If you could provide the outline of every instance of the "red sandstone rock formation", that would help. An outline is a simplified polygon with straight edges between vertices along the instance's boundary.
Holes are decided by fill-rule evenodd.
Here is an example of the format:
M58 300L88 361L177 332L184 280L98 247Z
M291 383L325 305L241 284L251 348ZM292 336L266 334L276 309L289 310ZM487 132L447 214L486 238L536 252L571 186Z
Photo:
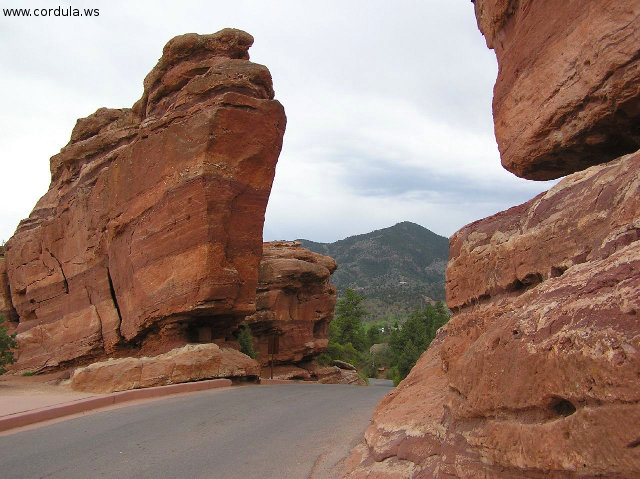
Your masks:
M111 355L163 352L197 337L197 328L204 325L213 329L213 338L223 338L248 314L254 313L258 265L262 254L262 224L286 122L283 108L275 99L268 68L247 61L253 38L245 32L227 29L211 35L188 34L174 38L165 46L161 59L144 81L144 96L130 109L100 109L90 117L78 120L68 145L51 159L51 187L7 244L6 259L12 302L20 317L18 369L49 368Z
M378 405L364 441L346 461L345 478L509 478L640 477L640 385L640 155L637 126L639 114L638 42L640 2L560 2L504 1L476 0L476 15L490 47L495 48L501 65L493 102L496 131L505 167L529 178L548 178L596 165L568 176L550 190L524 204L466 226L450 238L450 259L447 270L447 304L455 312L405 380ZM619 153L630 153L613 161Z
M248 377L257 377L260 369L258 363L247 356L233 349L221 348L214 344L190 344L151 358L146 357L138 358L131 357L97 362L75 370L70 379L70 386L76 390L98 393L106 393L132 389L166 385L215 378Z
M7 322L15 322L18 318L11 302L11 298L9 284L6 269L6 261L3 255L3 249L0 253L0 316L4 316Z
M451 238L451 259L448 270L448 294L456 313L405 380L379 404L366 437L367 447L358 449L350 460L363 462L348 477L365 477L364 472L377 471L372 477L512 477L524 478L559 477L635 477L640 471L637 425L640 421L640 329L637 324L640 306L640 151L612 162L570 176L546 193L520 206L465 227ZM482 281L465 281L465 275L479 276Z
M358 374L356 370L346 369L340 368L336 366L322 366L312 361L307 361L292 365L276 365L273 369L273 379L279 379L292 380L315 381L322 384L335 384L366 385L366 383ZM270 368L262 368L261 375L264 378L269 378L271 373Z
M268 242L263 245L263 255L259 270L259 278L256 302L256 313L246 318L245 323L251 327L255 350L259 354L258 359L264 367L270 359L268 352L268 340L271 335L279 335L279 352L274 358L276 363L296 363L310 359L325 351L328 344L328 326L333 317L336 300L336 288L328 283L331 275L338 267L332 258L309 251L296 242Z
M495 50L499 65L499 72L494 91L493 109L496 135L504 167L519 176L532 179L556 178L618 157L640 148L640 36L640 0L609 0L542 2L530 0L475 0L476 17L489 47Z
M554 277L559 277L572 266L605 258L618 249L640 238L640 184L637 177L640 167L640 155L636 153L613 162L568 176L557 186L524 204L467 225L450 238L450 260L447 272L447 306L455 311L502 294L518 295L522 290Z

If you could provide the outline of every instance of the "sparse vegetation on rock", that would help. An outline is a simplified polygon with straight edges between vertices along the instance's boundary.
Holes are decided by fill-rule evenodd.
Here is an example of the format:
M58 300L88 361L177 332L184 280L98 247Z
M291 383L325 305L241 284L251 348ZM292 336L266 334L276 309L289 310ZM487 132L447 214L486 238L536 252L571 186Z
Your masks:
M240 351L248 356L253 359L257 359L257 354L254 349L253 344L253 340L250 327L246 324L242 324L240 328L240 332L238 336L238 342L240 345Z

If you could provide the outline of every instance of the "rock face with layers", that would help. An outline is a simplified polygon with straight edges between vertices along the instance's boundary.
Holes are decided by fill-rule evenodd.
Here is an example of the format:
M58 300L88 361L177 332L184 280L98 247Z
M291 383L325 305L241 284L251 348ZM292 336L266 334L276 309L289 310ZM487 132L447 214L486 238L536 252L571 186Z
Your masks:
M188 34L174 38L165 46L162 57L144 81L144 95L131 109L103 109L77 122L68 145L51 159L52 185L7 244L6 257L11 299L20 318L17 370L59 367L110 355L127 355L140 349L146 353L165 352L175 344L197 339L197 328L203 325L212 328L214 338L225 338L246 315L254 313L258 266L262 252L262 230L265 210L284 133L286 119L281 104L276 101L268 68L249 62L248 50L254 38L240 30L226 29L212 35Z
M11 301L11 297L6 267L6 260L4 257L4 248L0 246L0 317L4 317L7 322L15 322L18 318Z
M640 154L636 152L615 161L568 176L555 187L524 204L470 224L454 234L450 239L450 260L447 272L447 306L454 311L461 310L500 295L516 296L526 289L552 278L559 277L571 267L605 258L620 248L640 239Z
M475 0L476 18L489 47L495 50L500 68L494 91L493 108L496 136L504 168L519 176L531 179L551 179L581 170L589 166L609 161L640 148L640 0L608 0L545 2L530 0Z
M257 377L259 373L259 364L247 356L233 349L221 348L214 344L189 344L154 357L110 359L106 361L97 362L75 370L70 379L72 389L97 393L106 393L133 389L167 385L214 378Z
M367 383L360 377L355 369L345 369L335 366L321 366L312 361L307 361L292 365L276 365L273 369L273 379L313 381L323 384L339 384L360 385L365 386ZM262 368L261 375L264 378L269 378L271 373L270 368Z
M447 281L447 305L455 312L405 380L379 403L364 441L345 463L347 478L628 478L640 476L640 436L636 426L640 421L640 153L638 149L638 2L549 2L476 0L476 15L489 45L497 50L500 68L494 99L494 120L503 162L509 170L530 178L548 178L578 170L549 190L524 204L466 226L451 237Z
M465 227L451 238L451 257L448 272L448 296L455 313L406 379L379 404L366 437L367 446L353 453L362 463L349 477L364 477L365 471L379 471L371 477L510 477L517 478L568 477L633 477L640 472L640 439L636 425L640 420L640 326L640 151L604 165L596 166L570 176L548 191L524 204Z
M259 279L256 300L256 313L246 318L244 322L250 326L254 340L254 346L262 365L266 365L271 357L268 353L268 342L271 335L279 335L279 352L274 358L275 363L295 363L311 359L326 350L328 343L328 326L333 317L336 300L336 288L329 284L330 276L337 268L336 262L330 257L314 253L303 247L297 242L264 242L263 255L259 270Z

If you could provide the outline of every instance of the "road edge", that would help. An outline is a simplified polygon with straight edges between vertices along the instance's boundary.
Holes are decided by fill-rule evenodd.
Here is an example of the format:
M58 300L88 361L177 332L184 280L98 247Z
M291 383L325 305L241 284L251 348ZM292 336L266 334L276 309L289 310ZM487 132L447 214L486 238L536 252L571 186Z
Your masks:
M231 386L233 382L229 379L213 379L209 380L130 390L75 400L70 402L15 413L0 417L0 432L4 432L9 430L80 413L92 410L137 400L159 398L165 396L181 393L201 391L211 389Z

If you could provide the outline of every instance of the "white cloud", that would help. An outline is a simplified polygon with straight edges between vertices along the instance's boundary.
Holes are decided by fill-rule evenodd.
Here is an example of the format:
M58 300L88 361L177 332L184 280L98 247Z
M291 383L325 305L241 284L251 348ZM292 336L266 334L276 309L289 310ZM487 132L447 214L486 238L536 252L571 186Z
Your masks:
M273 74L276 95L286 108L288 125L264 228L266 239L305 237L323 242L411 220L447 236L466 223L526 200L550 185L522 181L502 170L493 135L491 96L496 73L495 57L476 28L472 3L443 0L367 0L307 2L296 0L215 2L205 1L168 2L78 1L73 6L100 8L100 17L91 19L21 19L0 17L0 102L0 153L3 159L0 180L0 239L7 239L48 187L48 159L67 143L76 118L87 116L100 107L130 107L141 95L143 78L157 60L165 43L173 36L187 32L210 33L229 26L245 29L257 39L250 52L253 61L267 65Z

